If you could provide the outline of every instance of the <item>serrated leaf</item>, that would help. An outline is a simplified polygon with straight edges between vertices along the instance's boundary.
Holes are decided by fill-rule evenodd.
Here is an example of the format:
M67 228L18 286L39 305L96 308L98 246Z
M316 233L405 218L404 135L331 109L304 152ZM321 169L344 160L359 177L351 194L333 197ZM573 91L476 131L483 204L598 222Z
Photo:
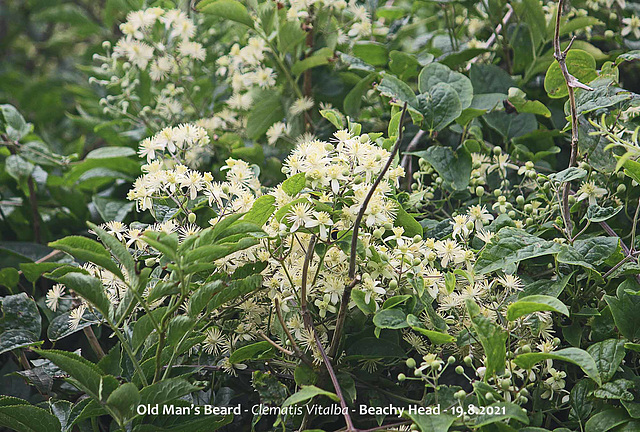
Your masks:
M103 374L99 367L93 363L85 359L77 354L65 351L55 350L45 350L33 349L36 353L49 360L77 381L81 388L96 399L99 399L100 389Z
M271 355L273 348L269 343L265 341L259 342L244 346L234 351L229 357L229 362L232 364L236 364L241 363L248 360L256 360L266 358Z
M77 236L69 236L47 244L51 247L65 252L82 261L86 261L91 262L109 271L123 280L122 273L117 265L112 259L110 254L105 247L96 241L85 237Z
M4 397L0 397L0 426L19 432L55 432L61 430L61 424L57 417L42 408L30 405L27 401L22 401L25 403L18 403L14 401L10 404L5 404L9 398Z

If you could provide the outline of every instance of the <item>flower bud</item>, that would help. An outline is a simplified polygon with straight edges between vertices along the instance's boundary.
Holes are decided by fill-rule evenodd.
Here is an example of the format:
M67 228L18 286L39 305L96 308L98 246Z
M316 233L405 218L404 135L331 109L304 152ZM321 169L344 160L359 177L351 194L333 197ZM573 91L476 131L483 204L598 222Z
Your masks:
M465 398L466 397L466 393L464 390L460 390L454 393L454 397L459 400L461 400Z
M454 364L456 360L454 356L449 356L447 360L448 365L450 365Z
M412 369L416 367L416 363L415 359L412 358L408 358L405 363L408 368Z
M187 218L189 223L195 223L197 218L195 213L189 213L188 218Z
M397 378L399 382L402 382L406 380L406 375L402 373L400 373Z
M462 375L464 372L464 368L460 365L455 368L455 372L460 375Z
M485 192L484 188L481 186L477 186L475 190L476 195L479 197L483 196Z

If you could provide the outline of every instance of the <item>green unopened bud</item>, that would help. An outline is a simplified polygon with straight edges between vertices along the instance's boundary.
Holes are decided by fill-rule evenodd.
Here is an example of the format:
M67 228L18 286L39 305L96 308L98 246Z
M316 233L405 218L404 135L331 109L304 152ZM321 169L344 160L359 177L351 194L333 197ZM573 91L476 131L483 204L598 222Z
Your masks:
M369 135L365 133L360 136L360 141L361 143L365 143L371 140Z
M472 357L468 355L469 356L465 356L463 360L466 366L471 366L472 362Z
M422 261L418 258L415 258L412 260L412 264L415 268L415 266L419 266Z
M405 363L408 368L412 369L416 367L416 363L415 359L412 358L408 358Z
M626 185L624 184L619 184L616 190L617 193L619 194L623 194L626 190Z
M575 204L576 200L576 199L575 195L570 195L568 199L569 204L571 205Z
M389 222L388 222L384 224L383 227L386 230L391 230L393 228L393 224Z
M460 365L455 368L455 372L460 375L462 375L464 372L464 368Z
M530 353L531 351L531 346L527 344L521 347L520 350L523 353Z
M475 225L475 223L471 221L468 221L466 224L466 228L470 231L474 229Z
M611 30L605 30L604 34L605 38L607 38L611 39L611 38L615 37L615 33ZM615 13L610 14L613 15L614 18L611 19L617 19L617 17Z
M402 373L400 373L397 378L399 382L402 382L406 380L406 375Z
M483 196L485 193L485 189L481 186L477 186L475 190L476 195L479 197Z
M145 266L147 267L151 267L155 265L157 261L156 258L147 258L145 261Z
M328 143L326 143L324 147L325 150L328 151L332 151L334 148L332 144Z
M465 398L466 397L466 393L464 390L460 390L454 393L454 397L459 400L461 400Z
M532 213L534 209L532 204L526 204L524 207L524 211L527 213Z
M524 205L525 201L525 200L524 196L520 195L518 195L516 199L516 203L520 206Z
M503 390L507 390L510 386L511 384L511 380L509 379L503 379L501 380L500 381L500 386Z
M398 285L398 283L395 279L391 279L389 283L389 287L392 291L393 290L397 289Z
M516 212L513 210L512 210L508 212L508 216L513 219L514 218L516 217Z
M495 399L494 394L490 392L486 392L485 395L485 399L490 402L494 401Z
M378 239L382 238L384 231L382 229L378 228L373 231L373 236Z
M492 150L493 154L496 155L500 155L502 153L502 149L498 146L495 146Z
M502 195L502 191L499 189L497 189L493 191L493 195L496 197L498 197Z
M418 184L414 183L411 185L411 189L415 191L419 188Z
M530 217L527 217L525 221L525 225L529 226L533 225L534 221L534 219Z
M449 356L447 360L448 365L450 365L454 364L456 360L454 356Z
M187 218L189 223L195 223L197 218L195 213L189 213L188 217Z
M419 243L422 239L422 236L418 234L416 234L413 238L413 242L415 243Z

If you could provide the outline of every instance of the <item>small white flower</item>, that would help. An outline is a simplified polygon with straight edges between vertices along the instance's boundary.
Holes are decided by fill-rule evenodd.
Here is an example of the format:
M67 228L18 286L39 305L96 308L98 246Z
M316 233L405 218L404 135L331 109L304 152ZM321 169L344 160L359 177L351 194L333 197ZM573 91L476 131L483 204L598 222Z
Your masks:
M58 308L59 300L63 297L65 288L63 284L55 284L47 293L45 303L48 308L55 312Z

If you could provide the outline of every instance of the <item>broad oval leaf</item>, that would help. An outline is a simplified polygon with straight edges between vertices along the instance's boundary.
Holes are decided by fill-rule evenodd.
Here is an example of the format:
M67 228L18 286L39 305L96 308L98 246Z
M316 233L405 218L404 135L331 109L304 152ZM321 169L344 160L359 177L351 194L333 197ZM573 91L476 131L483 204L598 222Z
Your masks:
M546 359L565 361L577 365L592 379L599 385L601 384L601 378L596 364L593 358L588 352L578 348L571 347L548 353L528 353L517 356L514 361L519 366L525 369L531 369L537 363Z
M543 311L548 311L557 312L567 316L569 316L569 310L561 301L554 297L545 295L533 295L524 297L509 306L507 312L507 318L509 321L513 321L523 316L534 312Z

